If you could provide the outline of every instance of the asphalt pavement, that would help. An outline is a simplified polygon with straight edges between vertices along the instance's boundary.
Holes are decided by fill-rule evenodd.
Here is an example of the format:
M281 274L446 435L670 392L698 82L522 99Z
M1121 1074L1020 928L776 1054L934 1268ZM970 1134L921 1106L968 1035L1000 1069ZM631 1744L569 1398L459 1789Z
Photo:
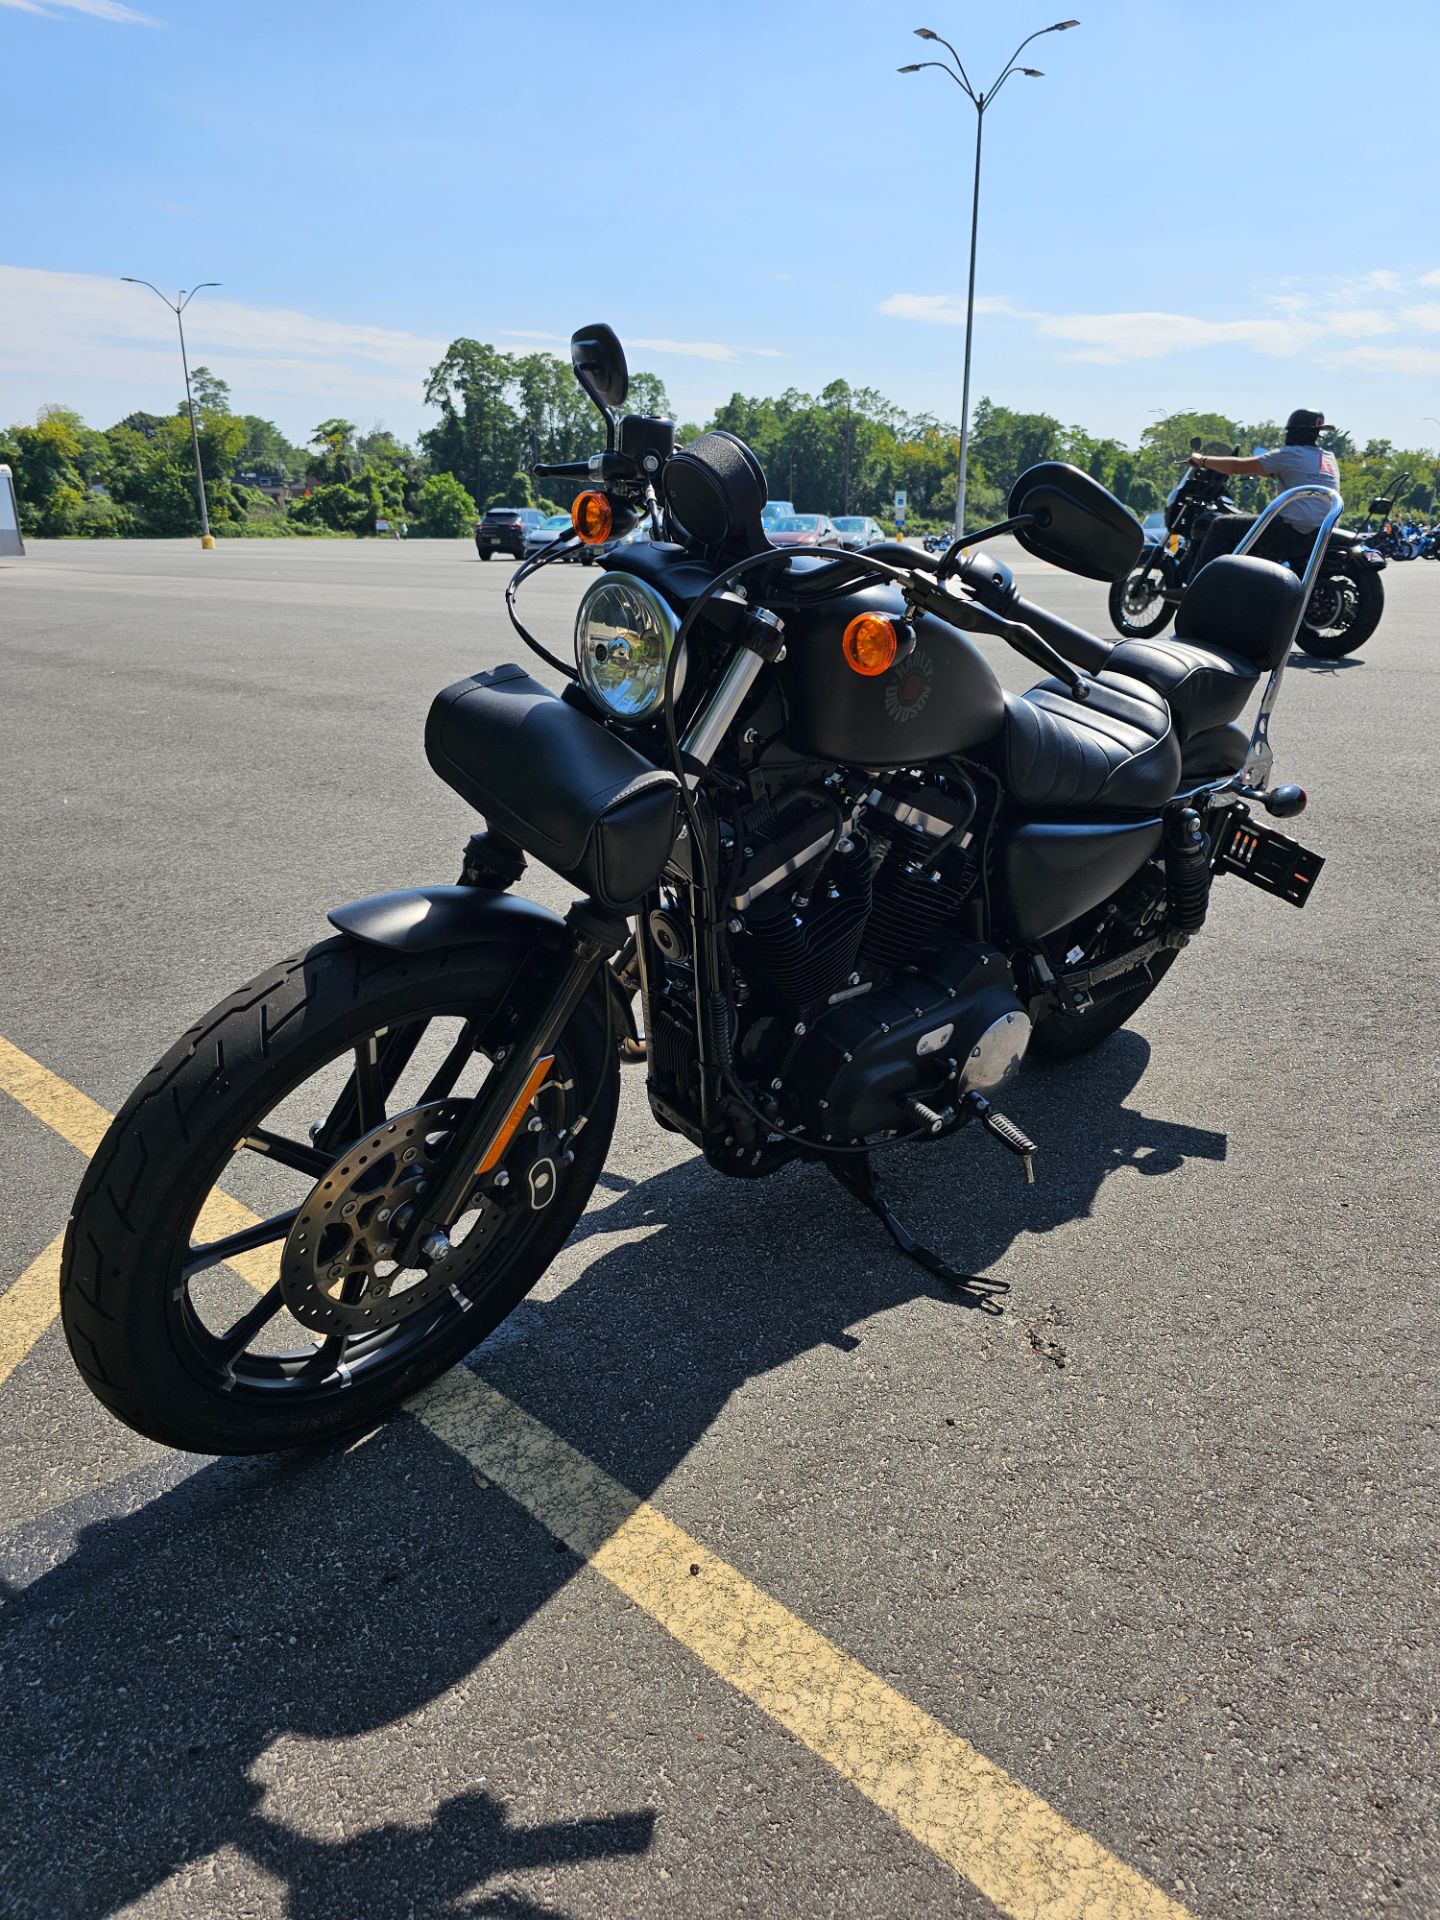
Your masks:
M1292 662L1272 729L1278 773L1313 796L1296 832L1328 862L1305 913L1227 881L1204 931L1133 1023L1088 1059L1027 1074L1005 1105L1042 1147L1033 1189L980 1137L895 1154L888 1184L907 1219L960 1266L1010 1284L998 1316L963 1311L816 1168L729 1184L653 1123L630 1068L610 1166L577 1233L541 1286L438 1398L343 1451L219 1463L164 1453L115 1424L84 1390L46 1309L0 1368L0 1914L61 1916L687 1916L1211 1916L1421 1920L1440 1911L1436 1505L1436 900L1440 830L1440 566L1392 566L1383 626L1353 662ZM1 1059L0 1287L39 1300L93 1129L184 1026L263 965L324 935L331 904L454 873L474 816L426 768L421 733L437 688L523 651L504 621L505 565L479 563L468 543L43 543L0 567ZM584 573L557 567L527 590L535 630L563 653ZM1104 589L1021 561L1030 595L1104 632ZM986 643L1007 685L1029 685L1029 666ZM562 907L566 893L532 866L526 888Z

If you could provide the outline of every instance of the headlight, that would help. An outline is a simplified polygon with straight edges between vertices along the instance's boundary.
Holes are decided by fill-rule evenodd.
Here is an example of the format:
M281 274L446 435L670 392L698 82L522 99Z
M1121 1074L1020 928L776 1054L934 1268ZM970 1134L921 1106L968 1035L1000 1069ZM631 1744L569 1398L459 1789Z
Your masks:
M646 583L621 573L605 573L587 590L579 606L576 623L576 658L581 685L594 702L614 718L627 725L654 718L662 706L667 665L673 650L680 623L666 601Z

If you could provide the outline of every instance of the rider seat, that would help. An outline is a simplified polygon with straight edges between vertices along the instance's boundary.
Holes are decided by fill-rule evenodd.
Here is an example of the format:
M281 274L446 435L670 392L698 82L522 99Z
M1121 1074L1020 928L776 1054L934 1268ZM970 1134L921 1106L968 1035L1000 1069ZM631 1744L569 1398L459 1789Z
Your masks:
M1043 813L1089 809L1150 813L1160 810L1173 797L1180 779L1181 754L1170 711L1163 697L1139 681L1107 669L1089 682L1090 696L1084 703L1074 700L1061 680L1045 680L1021 697L1005 694L1006 719L993 751L1012 797L1027 809Z
M1177 612L1174 639L1126 640L1111 650L1109 670L1132 676L1163 695L1170 705L1181 745L1236 719L1245 706L1261 673L1277 665L1295 631L1295 616L1302 589L1296 575L1276 563L1247 556L1228 555L1211 561L1198 571Z

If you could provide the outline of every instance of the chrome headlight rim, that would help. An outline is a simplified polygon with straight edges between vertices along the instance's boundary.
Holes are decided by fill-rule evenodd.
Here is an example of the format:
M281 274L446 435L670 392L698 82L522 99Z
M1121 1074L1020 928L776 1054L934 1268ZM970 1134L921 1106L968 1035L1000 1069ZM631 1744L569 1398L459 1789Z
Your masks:
M652 723L663 713L665 680L681 625L679 616L658 590L637 576L622 571L606 571L590 583L576 610L575 655L579 683L589 699L608 717L622 726L641 726ZM652 621L657 643L656 656L635 664L634 677L643 681L643 695L627 704L613 698L617 682L613 654L597 657L597 647L611 644L602 638L591 638L586 628L608 593L626 596ZM678 669L675 691L678 696L684 677L684 661Z

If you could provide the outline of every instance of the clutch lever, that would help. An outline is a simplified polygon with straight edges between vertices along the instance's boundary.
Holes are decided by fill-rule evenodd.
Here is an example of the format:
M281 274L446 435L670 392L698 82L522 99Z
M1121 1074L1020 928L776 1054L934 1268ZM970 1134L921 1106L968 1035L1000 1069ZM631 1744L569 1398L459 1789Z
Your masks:
M1083 703L1090 697L1091 678L1075 667L1033 629L1024 623L1007 619L952 591L932 576L916 572L905 589L906 600L914 610L930 612L962 631L983 633L1002 639L1014 650L1065 683L1072 698Z

